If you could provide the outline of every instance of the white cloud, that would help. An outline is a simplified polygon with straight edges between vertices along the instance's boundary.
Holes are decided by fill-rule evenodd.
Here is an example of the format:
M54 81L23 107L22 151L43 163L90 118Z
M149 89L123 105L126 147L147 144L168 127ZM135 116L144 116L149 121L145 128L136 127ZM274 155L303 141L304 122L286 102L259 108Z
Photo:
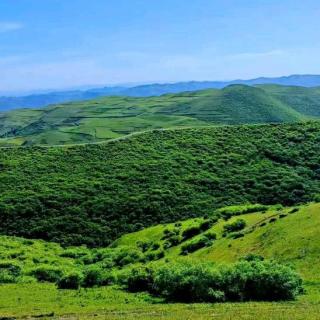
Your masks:
M13 22L0 22L0 33L4 33L12 31L15 31L23 28L23 25L21 23Z
M283 50L279 49L280 50L273 50L265 52L248 52L230 55L226 56L226 58L237 59L246 59L265 58L285 55L287 53Z

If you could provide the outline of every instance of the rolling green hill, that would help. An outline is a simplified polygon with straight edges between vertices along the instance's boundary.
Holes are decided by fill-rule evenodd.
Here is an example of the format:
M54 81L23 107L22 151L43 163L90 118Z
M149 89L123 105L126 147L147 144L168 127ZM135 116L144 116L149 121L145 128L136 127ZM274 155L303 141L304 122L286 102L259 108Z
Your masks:
M0 114L0 145L5 146L28 145L57 145L95 142L118 138L131 133L163 128L195 127L212 125L233 124L250 124L296 122L305 120L309 117L319 117L320 96L319 89L314 89L274 86L253 87L242 85L232 85L220 90L208 90L165 95L160 97L141 98L127 97L106 97L95 100L54 105L43 109L23 109ZM301 91L298 96L291 91Z
M259 206L244 206L222 208L217 211L221 213L231 212L236 215L227 220L221 218L213 224L184 240L183 236L187 230L203 225L208 220L199 218L151 227L135 233L124 235L109 248L89 249L83 246L64 248L57 244L37 240L0 236L0 268L1 282L6 271L8 281L17 282L0 285L0 302L1 316L7 318L21 318L33 316L37 318L70 319L76 315L80 319L132 319L137 316L142 319L182 319L211 319L213 314L221 314L221 319L277 319L281 320L298 319L317 319L319 312L319 263L320 251L318 232L320 225L320 207L319 202L292 208L275 206L263 208ZM270 303L262 302L210 304L171 304L143 293L127 293L122 286L117 285L129 270L144 265L155 267L180 261L184 263L201 262L228 265L247 255L257 255L293 266L302 276L306 293L299 297L297 301ZM89 270L100 270L109 281L100 287L88 288L75 291L69 290L58 290L53 283L60 277L70 272L85 275ZM216 234L216 239L186 255L181 255L184 246L191 243L197 243L208 234ZM246 227L241 231L242 237L235 237L235 232L224 236L223 232L225 225L233 223L239 219L245 221ZM166 247L171 232L177 234L180 242ZM17 276L14 280L8 276L14 271ZM157 252L163 252L161 256L157 258Z
M211 214L219 207L229 205L251 203L292 205L310 201L320 192L320 122L295 124L234 126L157 131L136 135L123 140L94 145L44 148L40 147L1 149L0 157L0 233L48 240L70 245L86 244L90 246L105 246L122 234L138 230L148 226Z

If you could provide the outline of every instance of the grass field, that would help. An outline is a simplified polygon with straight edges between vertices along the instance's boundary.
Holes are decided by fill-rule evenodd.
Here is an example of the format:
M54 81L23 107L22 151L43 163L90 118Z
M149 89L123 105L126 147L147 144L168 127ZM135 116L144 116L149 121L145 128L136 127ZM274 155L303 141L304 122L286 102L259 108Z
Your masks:
M271 303L236 303L214 304L169 304L154 300L145 294L130 294L113 287L90 289L82 289L78 291L58 291L53 285L45 284L35 284L31 285L8 285L0 286L0 315L3 319L18 318L65 319L124 319L140 319L144 320L155 319L162 319L175 320L186 319L190 320L197 319L203 320L214 319L231 320L235 319L252 320L258 319L267 320L271 319L280 320L318 320L320 311L320 300L319 287L308 287L308 293L295 302Z

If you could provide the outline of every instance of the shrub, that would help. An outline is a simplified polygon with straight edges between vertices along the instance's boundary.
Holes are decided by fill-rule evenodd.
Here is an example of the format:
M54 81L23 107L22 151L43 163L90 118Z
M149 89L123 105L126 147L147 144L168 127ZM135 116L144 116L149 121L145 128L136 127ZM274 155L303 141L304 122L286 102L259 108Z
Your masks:
M259 301L270 301L293 300L295 297L303 292L301 277L289 267L268 261L256 261L242 261L229 268L227 271L223 271L222 274L224 281L226 299L230 301L248 301L252 300Z
M153 244L153 242L143 241L137 241L137 246L143 253L149 250L150 248Z
M210 232L208 232L204 234L205 237L210 240L216 240L217 238L217 237L216 233Z
M153 243L151 247L151 250L154 251L160 249L161 245L158 243Z
M101 286L103 283L104 277L104 273L102 269L96 266L94 266L85 270L82 282L82 286L86 288L90 288L96 286Z
M21 267L13 262L9 261L4 261L0 262L0 283L16 283L21 274Z
M127 276L125 280L125 284L128 291L133 292L137 292L146 291L153 292L154 275L154 271L152 268L144 267L137 267L132 269L131 269L130 273Z
M182 234L183 240L187 240L194 237L199 234L201 233L201 231L200 226L191 226L193 227L189 227L189 228L184 230Z
M233 232L229 234L228 237L228 238L235 239L243 238L245 235L243 232Z
M290 300L294 299L303 292L302 281L298 274L290 268L271 261L262 261L257 257L251 256L248 262L244 260L227 267L221 266L216 266L206 263L183 262L171 264L164 264L155 269L143 267L132 269L126 279L126 285L129 291L135 292L142 291L146 291L165 298L170 301L187 303L202 302L243 301L273 301Z
M57 285L58 289L70 289L75 290L79 289L82 281L82 276L78 273L77 273L73 272L75 273L70 273L64 276L60 279L57 281Z
M206 231L212 227L214 223L213 222L212 220L207 220L203 221L200 225L200 227L199 225L201 231Z
M163 258L165 255L164 251L156 251L152 252L148 252L145 257L147 261L155 261Z
M125 266L130 264L139 262L143 260L143 256L141 252L139 250L135 250L130 248L121 248L120 250L115 252L113 257L113 261L116 266L121 267Z
M170 237L166 239L166 240L163 247L166 249L176 246L180 244L182 240L180 236L176 235L174 235Z
M240 259L240 260L249 262L256 261L263 261L265 260L263 256L252 253L250 253L248 254Z
M222 291L211 286L214 282L218 286L220 286L222 280L221 275L207 264L179 263L178 264L168 265L162 267L157 270L154 277L154 288L156 292L170 301L187 302L215 302L224 300L224 295Z
M181 249L181 253L182 255L186 255L190 253L194 252L205 247L208 247L212 245L212 240L216 239L216 235L212 233L213 234L209 233L211 234L205 235L203 236L198 239L196 239L187 243L183 245Z
M218 210L218 213L222 216L224 220L228 220L233 217L236 216L244 214L259 212L265 212L268 208L268 206L262 205L248 205L246 206L239 206L229 207L223 208Z
M89 253L85 251L81 251L76 249L68 249L64 251L60 254L60 257L68 258L77 259L81 258L87 255Z
M39 282L50 282L54 283L56 282L62 277L63 273L61 270L55 267L50 266L46 265L43 265L31 270L30 275L34 276Z
M234 232L240 231L244 229L246 227L246 223L245 220L241 219L237 219L235 222L228 224L224 225L223 230L223 234L224 236L229 233Z

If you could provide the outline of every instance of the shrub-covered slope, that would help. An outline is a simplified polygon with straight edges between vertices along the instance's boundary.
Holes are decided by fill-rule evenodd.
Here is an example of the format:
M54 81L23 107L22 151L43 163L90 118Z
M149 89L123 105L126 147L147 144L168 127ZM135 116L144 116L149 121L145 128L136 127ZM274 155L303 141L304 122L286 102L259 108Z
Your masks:
M200 229L206 219L198 218L170 224L151 227L138 232L125 235L116 241L114 246L136 249L140 247L146 248L145 255L151 254L155 245L159 246L159 250L165 248L165 258L173 262L182 257L187 257L199 262L210 261L220 263L232 263L250 254L264 257L268 259L274 259L278 262L286 264L292 264L303 276L305 280L319 283L320 243L318 236L318 231L320 227L320 203L315 203L297 207L284 207L276 206L260 210L261 206L233 207L218 210L218 212L233 212L234 216L226 221L222 218L207 229ZM240 220L245 221L245 227L238 232L229 232L225 234L225 226L231 225ZM198 242L198 249L183 255L184 248ZM191 238L185 240L182 234L191 229L199 229ZM180 240L167 248L167 243L175 236ZM212 241L206 242L201 241L210 234L216 236ZM245 213L247 208L254 209L249 213Z
M226 127L159 131L133 136L128 139L103 144L63 148L31 148L1 149L0 157L0 233L5 234L44 239L69 244L87 244L93 246L106 245L124 233L131 232L150 225L184 219L212 213L216 208L226 205L249 203L273 204L280 203L289 205L311 200L320 191L320 124L315 122L302 124Z
M103 269L106 277L111 280L114 275L120 270L130 268L138 264L156 265L161 263L165 260L171 263L179 261L188 261L226 263L233 263L244 257L263 257L267 259L273 259L279 263L293 265L306 281L319 283L320 279L319 271L320 251L318 232L320 225L320 207L318 203L295 207L267 207L263 211L261 206L255 206L224 208L218 212L231 212L235 215L226 221L225 216L205 227L204 226L211 218L197 218L173 223L154 226L138 232L124 235L109 248L90 249L83 247L62 248L59 244L50 243L40 240L33 240L4 236L0 236L0 280L2 284L5 269L20 269L20 275L19 279L7 278L8 282L16 280L21 282L30 281L31 277L41 281L54 282L65 274L77 272L84 274L89 270ZM236 237L234 231L224 235L225 226L233 224L240 220L245 221L245 226L241 231L242 237ZM184 248L192 243L200 243L202 239L210 234L216 236L193 252L184 253ZM176 235L179 241L175 243L169 241ZM192 236L189 230L197 230ZM189 231L189 238L184 237Z
M47 108L37 109L16 110L0 114L0 144L5 146L20 145L49 145L82 143L100 141L120 137L130 133L144 131L152 129L227 124L246 124L296 122L306 119L306 115L313 115L312 111L308 112L308 107L296 110L292 108L289 101L283 101L264 89L241 85L233 85L221 90L209 90L166 95L159 97L140 98L126 97L107 97L96 100L77 102L51 106ZM299 101L303 104L303 95Z

